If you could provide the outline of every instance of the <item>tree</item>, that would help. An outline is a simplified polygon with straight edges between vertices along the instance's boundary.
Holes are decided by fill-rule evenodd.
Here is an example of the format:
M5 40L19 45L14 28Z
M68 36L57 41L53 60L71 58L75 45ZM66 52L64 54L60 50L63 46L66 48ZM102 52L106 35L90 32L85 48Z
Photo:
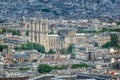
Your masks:
M66 54L66 50L65 49L61 49L60 52L62 54Z
M80 29L76 31L78 32L76 33L94 33L98 34L99 32L100 31L92 30L94 31L88 30L84 30Z
M30 70L30 68L22 68L22 67L18 70L23 71Z
M44 46L40 45L40 44L28 42L29 43L22 44L21 47L17 47L14 49L19 50L30 50L35 49L39 51L37 52L45 53L45 49Z
M117 25L120 25L120 22L117 22Z
M85 68L89 67L86 63L83 63L79 64L75 64L71 65L71 69L72 67L73 69L85 67Z
M6 45L0 45L0 50L1 52L4 48L5 49L9 47Z
M33 62L37 62L39 60L35 59L33 60L31 61Z
M33 49L35 49L39 51L37 52L45 53L45 49L44 46L41 45L36 43L33 43Z
M28 60L24 60L24 62L28 62Z
M110 35L111 37L111 41L114 45L118 44L118 36L116 34L112 34Z
M72 54L73 45L72 44L66 49L64 49L64 48L60 50L60 53L63 54Z
M20 30L11 30L8 32L12 32L13 35L17 35L20 36L21 35Z
M72 53L73 45L70 45L67 49L66 53L69 54L71 54Z
M71 65L71 68L75 69L79 67L79 64L75 64Z
M105 48L114 47L119 48L118 41L118 36L115 34L111 34L110 37L111 35L111 40L112 41L108 42L101 47Z
M112 68L115 69L120 69L120 62L114 62L116 63L112 64Z
M29 30L26 31L26 36L29 36Z
M38 72L41 73L47 73L51 71L52 71L52 67L50 65L44 64L40 64L38 67Z
M48 9L42 9L42 12L50 12L50 10Z
M57 70L65 69L64 68L64 66L53 66L52 69Z
M113 46L111 42L108 42L101 47L105 48L108 48Z
M77 58L76 57L75 53L71 53L71 54L70 58L73 59Z
M4 28L2 28L2 34L6 33L7 30Z
M98 47L98 43L95 42L94 47Z
M55 53L51 48L48 53L49 54L54 54Z
M54 31L52 30L47 34L51 35L54 34Z
M9 32L13 34L14 35L19 35L20 36L21 35L20 30L14 30L3 28L2 29L2 34L7 33L5 32Z

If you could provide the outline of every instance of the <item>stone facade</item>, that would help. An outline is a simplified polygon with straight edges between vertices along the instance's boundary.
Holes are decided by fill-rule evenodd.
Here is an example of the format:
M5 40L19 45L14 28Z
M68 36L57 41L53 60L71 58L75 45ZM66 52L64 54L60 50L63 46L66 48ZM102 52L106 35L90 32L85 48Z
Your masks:
M55 51L59 50L63 48L66 48L71 44L86 45L87 41L85 34L76 34L76 31L74 30L67 30L67 33L63 35L53 34L55 35L48 35L48 27L49 25L48 20L44 20L43 19L39 20L31 20L29 24L29 31L30 29L29 34L29 41L31 42L35 42L40 44L44 46L46 51L50 51L48 50L53 49Z

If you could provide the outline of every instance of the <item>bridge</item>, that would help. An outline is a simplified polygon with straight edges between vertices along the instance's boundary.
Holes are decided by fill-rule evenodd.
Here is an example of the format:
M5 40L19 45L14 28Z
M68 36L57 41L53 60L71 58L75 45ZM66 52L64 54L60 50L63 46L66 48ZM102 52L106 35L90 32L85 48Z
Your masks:
M43 75L33 78L27 80L55 80L64 79L75 80L77 76L75 75L69 75L61 76L57 76L50 74L47 74Z

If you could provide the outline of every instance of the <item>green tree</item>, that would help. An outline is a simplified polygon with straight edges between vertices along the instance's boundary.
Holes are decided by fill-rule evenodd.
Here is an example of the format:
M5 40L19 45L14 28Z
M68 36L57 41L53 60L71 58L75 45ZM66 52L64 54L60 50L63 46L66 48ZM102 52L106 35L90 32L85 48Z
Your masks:
M120 32L120 29L119 28L115 29L114 29L102 28L103 29L99 31L102 32ZM114 34L113 33L113 35L114 35Z
M120 22L117 22L117 25L120 25Z
M58 66L53 66L52 69L57 70L58 68Z
M75 53L71 53L70 59L71 57L71 59L75 59L76 58L76 54Z
M37 50L39 51L37 52L45 53L45 49L44 46L41 45L36 43L33 43L33 48Z
M42 9L42 12L50 12L50 10L48 9Z
M19 50L30 50L35 49L39 51L37 52L45 53L45 49L44 46L40 45L40 44L28 42L29 43L22 44L21 47L17 47L14 49Z
M51 48L48 53L49 54L54 54L55 53Z
M71 65L71 68L75 69L79 67L79 64L75 64Z
M90 67L85 63L83 63L79 65L80 69L82 67L88 68L86 67Z
M66 54L66 50L65 49L61 49L60 52L62 54Z
M110 42L108 42L101 47L106 48L108 48L113 46L114 45Z
M20 36L21 35L20 30L7 30L7 31L13 33L11 34L16 35Z
M86 63L83 63L79 64L73 64L72 63L71 68L75 69L78 68L86 67L85 68L89 67Z
M51 35L54 34L54 31L52 30L47 34Z
M33 60L31 61L33 62L37 62L39 60L35 59Z
M92 31L88 30L83 30L79 29L78 31L77 29L77 33L97 33L98 35L99 31L93 30Z
M99 32L103 32L110 31L106 28L101 28L103 29Z
M6 45L0 45L0 51L4 50L2 49L7 49L9 47Z
M118 43L118 36L116 34L112 34L110 35L111 37L111 42L115 45L119 44Z
M61 49L60 52L62 54L72 54L73 45L72 44L66 49Z
M17 35L17 31L13 30L11 30L11 31L13 35Z
M71 54L72 53L73 45L70 45L67 49L66 53L69 54Z
M112 41L108 42L101 47L105 48L114 47L119 48L118 41L118 36L115 34L111 34L110 37L111 35L111 40Z
M94 47L98 47L98 43L95 42Z
M18 70L23 71L30 70L30 68L22 68L22 67Z
M13 34L14 35L19 35L20 36L21 35L20 30L14 30L3 28L2 29L2 34L7 33L5 32L9 32Z
M29 30L26 31L26 36L29 36Z
M24 60L24 62L28 62L28 60Z
M111 67L114 69L120 69L120 62L116 62L112 64Z
M40 64L38 67L38 72L41 73L47 73L51 71L52 71L52 67L50 65L44 64Z
M53 66L52 69L57 70L65 69L64 68L64 66Z
M2 34L6 33L8 31L4 28L2 28Z

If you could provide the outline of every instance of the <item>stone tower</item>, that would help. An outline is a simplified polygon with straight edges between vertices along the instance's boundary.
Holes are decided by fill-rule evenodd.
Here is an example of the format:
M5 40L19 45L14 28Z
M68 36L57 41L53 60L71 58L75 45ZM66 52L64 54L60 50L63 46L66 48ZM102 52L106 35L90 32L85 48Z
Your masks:
M44 20L42 19L38 20L36 19L32 19L29 24L29 41L32 42L38 43L44 46L45 46L45 50L47 51L50 49L47 48L49 40L48 42L48 20Z

